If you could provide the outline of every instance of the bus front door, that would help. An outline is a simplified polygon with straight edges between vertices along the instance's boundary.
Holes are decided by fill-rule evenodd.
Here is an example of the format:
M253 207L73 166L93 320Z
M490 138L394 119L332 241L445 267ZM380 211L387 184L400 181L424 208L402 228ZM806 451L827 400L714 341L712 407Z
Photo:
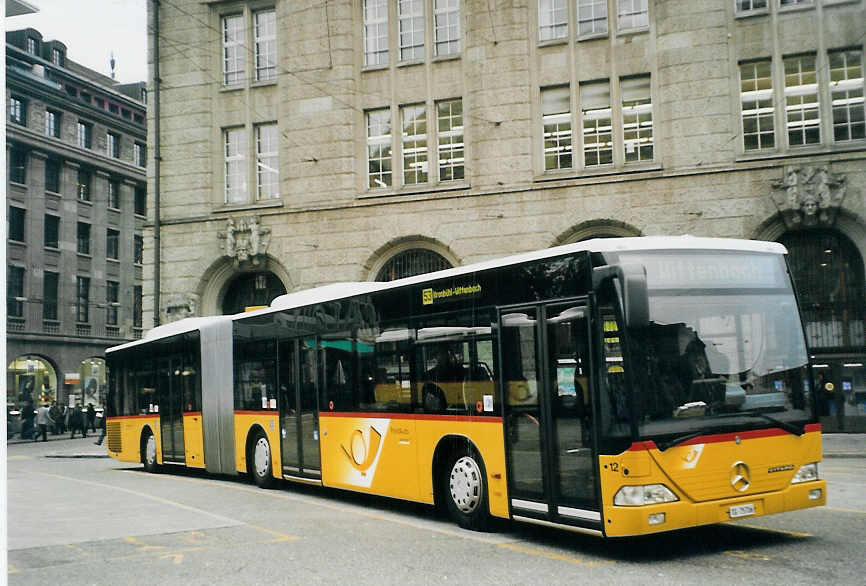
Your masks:
M564 524L592 532L601 531L601 519L596 487L596 470L592 446L590 393L590 337L587 302L579 300L574 302L506 308L500 311L499 323L503 389L505 396L504 418L511 512L514 518Z
M316 349L305 340L286 340L279 343L279 402L282 470L284 476L319 480L321 476L320 454L319 450L316 370Z

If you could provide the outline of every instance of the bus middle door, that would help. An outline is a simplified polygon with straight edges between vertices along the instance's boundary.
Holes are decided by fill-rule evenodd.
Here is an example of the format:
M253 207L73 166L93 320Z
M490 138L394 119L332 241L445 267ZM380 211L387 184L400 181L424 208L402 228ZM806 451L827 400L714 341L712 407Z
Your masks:
M601 519L596 487L596 470L591 435L589 312L585 299L571 302L513 307L500 310L500 350L505 407L504 418L511 513L517 519L551 522L578 527L594 533L601 530Z

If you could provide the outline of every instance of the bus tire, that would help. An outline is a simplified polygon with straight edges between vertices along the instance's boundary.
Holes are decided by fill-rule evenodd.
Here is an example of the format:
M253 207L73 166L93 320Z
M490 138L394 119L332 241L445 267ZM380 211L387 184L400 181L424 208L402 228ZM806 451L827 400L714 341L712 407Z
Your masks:
M461 450L456 450L448 460L443 470L443 478L442 487L449 517L463 528L478 531L485 531L489 524L488 499L486 481L486 476L482 459L474 449L469 448Z
M270 488L273 484L273 476L270 445L265 433L259 430L254 436L250 446L247 461L248 469L256 485L261 488Z
M157 460L157 451L155 437L153 433L148 429L146 429L142 436L141 443L141 450L142 462L146 471L150 473L154 473L158 472L159 468Z

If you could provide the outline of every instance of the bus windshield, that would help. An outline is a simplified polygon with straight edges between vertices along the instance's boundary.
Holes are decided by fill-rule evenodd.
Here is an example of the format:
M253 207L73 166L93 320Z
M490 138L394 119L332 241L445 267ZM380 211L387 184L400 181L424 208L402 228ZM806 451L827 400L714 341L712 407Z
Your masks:
M811 416L807 352L796 302L782 256L773 254L668 252L662 256L645 253L621 255L621 262L641 262L647 269L650 312L650 326L630 331L630 363L636 388L634 409L641 439L653 439L663 449L701 434L778 426L800 436Z

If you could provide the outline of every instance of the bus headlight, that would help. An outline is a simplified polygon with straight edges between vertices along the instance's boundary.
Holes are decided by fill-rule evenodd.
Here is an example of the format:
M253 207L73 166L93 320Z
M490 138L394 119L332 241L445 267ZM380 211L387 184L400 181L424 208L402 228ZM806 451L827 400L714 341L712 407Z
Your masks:
M820 478L819 470L819 466L817 462L812 463L801 466L790 482L793 484L816 480Z
M663 484L649 484L651 485L628 486L624 486L619 489L614 498L614 504L620 506L638 506L656 504L670 502L674 502L679 500L673 492Z

